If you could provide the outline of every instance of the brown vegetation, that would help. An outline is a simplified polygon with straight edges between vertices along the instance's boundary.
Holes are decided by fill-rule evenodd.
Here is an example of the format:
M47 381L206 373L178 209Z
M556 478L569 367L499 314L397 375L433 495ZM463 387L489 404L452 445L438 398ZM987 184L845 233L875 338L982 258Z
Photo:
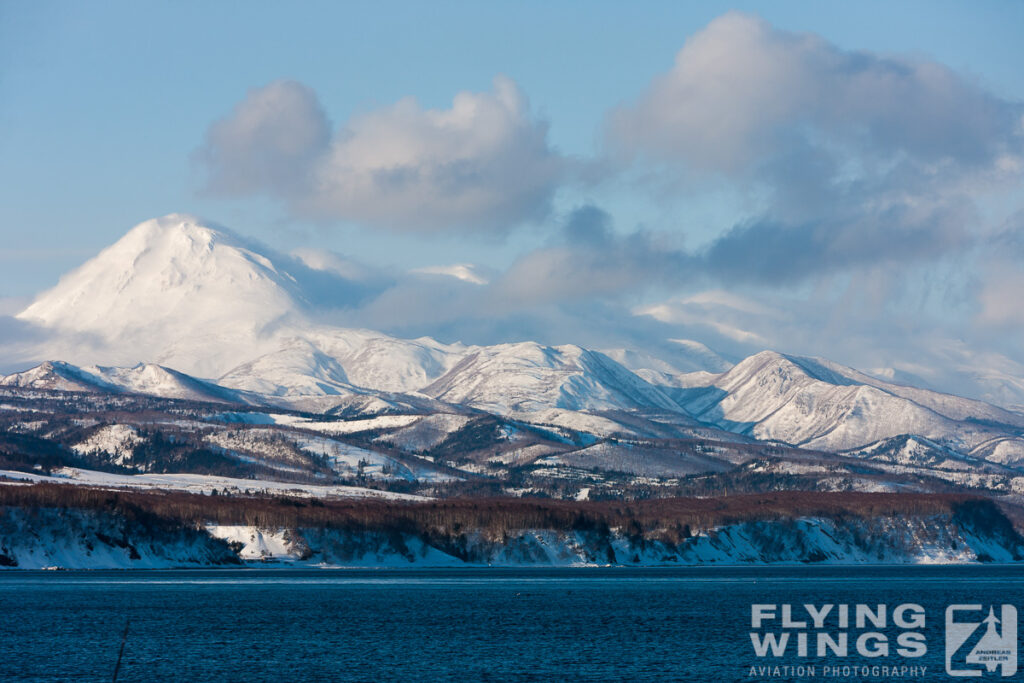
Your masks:
M142 512L181 524L217 523L290 528L333 528L349 530L399 531L417 534L456 534L476 529L494 536L520 529L593 530L621 529L635 535L685 537L693 530L750 521L811 517L876 519L903 516L964 515L1006 518L989 498L960 494L921 494L778 492L711 498L670 498L629 502L615 501L580 502L544 499L495 498L453 499L422 502L400 502L370 499L330 500L283 497L237 497L170 492L114 491L68 485L40 484L28 486L0 485L0 507L87 509L136 514Z

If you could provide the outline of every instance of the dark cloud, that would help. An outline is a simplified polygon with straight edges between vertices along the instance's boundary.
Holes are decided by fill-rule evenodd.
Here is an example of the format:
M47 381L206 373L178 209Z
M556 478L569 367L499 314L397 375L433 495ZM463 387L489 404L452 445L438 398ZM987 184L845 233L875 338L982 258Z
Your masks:
M778 285L795 284L820 274L840 272L852 268L874 268L891 265L904 267L941 257L957 249L969 249L974 239L965 231L966 217L960 214L967 208L943 206L918 216L907 216L908 206L895 206L876 214L833 216L802 224L790 225L763 219L738 225L712 243L700 258L705 273L723 282L757 282Z
M992 237L990 241L992 248L1000 253L1024 260L1024 209L1014 213Z
M570 244L578 245L601 246L607 245L612 238L612 218L608 213L593 205L586 205L575 210L571 213L562 230L565 241Z
M47 338L47 332L31 323L12 316L0 315L0 374L6 374L26 369L42 359L37 358L36 345Z
M659 236L640 230L622 236L613 231L611 217L598 207L587 205L574 210L565 223L558 239L554 244L529 252L517 260L494 285L495 298L517 305L600 297L620 298L631 296L656 284L666 286L687 282L693 275L692 258L664 236Z
M42 331L37 327L31 323L12 316L4 315L0 315L0 345L8 345L17 343L34 341L42 336Z

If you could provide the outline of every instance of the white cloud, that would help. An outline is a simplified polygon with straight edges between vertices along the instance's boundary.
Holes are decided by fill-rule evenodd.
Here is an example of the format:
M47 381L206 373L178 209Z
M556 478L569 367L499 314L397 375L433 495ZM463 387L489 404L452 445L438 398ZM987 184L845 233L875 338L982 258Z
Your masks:
M904 153L940 166L945 160L987 166L1021 156L1018 124L1022 108L994 96L940 64L931 61L844 51L814 35L779 31L755 16L732 12L717 19L686 41L670 71L656 79L636 105L619 109L611 116L611 133L616 142L628 149L706 169L733 173L753 170L767 158L780 155L793 143L809 143L826 151L829 146L850 144L889 158Z
M654 80L639 101L610 113L608 138L615 149L684 179L718 178L739 189L755 207L746 219L726 228L705 253L707 268L723 277L778 285L881 263L901 269L914 262L928 262L968 248L981 230L977 201L988 193L1014 192L1021 179L1024 139L1019 124L1024 105L999 98L944 66L931 61L842 50L819 37L776 29L757 17L733 12L717 19L686 41L670 70Z
M686 297L681 300L682 303L711 308L717 307L731 309L746 313L779 317L781 314L762 303L735 293L724 290L718 289L702 291Z
M1024 269L1019 261L998 260L988 264L982 286L978 296L980 307L976 322L984 325L1001 326L1011 325L1024 326L1024 303L1021 298L1024 293Z
M300 248L292 250L291 255L310 269L334 274L349 280L364 282L379 280L382 276L379 270L365 264L332 251L313 248Z
M412 273L416 274L433 275L449 277L469 283L479 285L484 285L488 284L489 280L479 273L476 267L471 264L454 264L445 266L432 266L413 269Z
M209 169L208 188L211 192L229 195L240 195L269 190L284 195L302 191L303 186L310 182L309 173L311 167L323 152L330 139L330 125L313 91L296 81L280 80L250 91L244 100L235 107L230 116L211 125L207 132L205 144L199 151L199 157Z
M680 327L691 333L716 335L751 349L769 345L769 341L765 336L744 327L753 324L751 318L770 310L757 303L734 296L723 298L719 292L705 292L689 297L633 308L633 314L637 316L647 316L660 322Z
M350 221L398 230L428 232L451 230L502 232L519 223L543 218L549 212L551 197L562 180L566 163L547 143L547 124L532 117L524 94L510 78L498 76L490 93L459 92L448 109L425 109L411 96L390 106L353 116L332 135L315 94L303 85L283 80L251 92L230 116L212 125L199 156L209 166L209 190L229 194L265 193L284 200L297 215L325 221Z

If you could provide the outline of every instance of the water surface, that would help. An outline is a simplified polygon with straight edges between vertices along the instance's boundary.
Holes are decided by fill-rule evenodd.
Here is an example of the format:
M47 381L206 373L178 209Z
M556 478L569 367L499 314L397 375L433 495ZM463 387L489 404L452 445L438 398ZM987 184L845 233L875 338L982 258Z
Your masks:
M749 637L751 603L921 604L927 611L928 654L909 663L930 668L926 680L948 680L944 674L943 613L947 604L970 602L1024 605L1024 567L835 568L831 567L703 568L669 569L583 568L579 569L283 570L0 572L0 681L111 681L126 623L130 621L119 681L265 681L288 680L360 681L511 680L762 680L750 675L750 665L797 663L793 657L767 661L755 658ZM852 655L839 664L880 664ZM811 680L791 675L770 680Z

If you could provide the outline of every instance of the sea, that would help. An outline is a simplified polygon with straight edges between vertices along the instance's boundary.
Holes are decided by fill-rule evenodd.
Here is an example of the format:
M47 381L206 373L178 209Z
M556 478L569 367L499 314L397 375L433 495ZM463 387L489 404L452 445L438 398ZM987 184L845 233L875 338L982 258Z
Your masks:
M0 681L752 681L955 680L954 675L1009 680L1023 676L1016 668L1016 609L1024 605L1024 568L1010 566L868 567L757 567L496 569L270 569L0 572ZM846 641L846 653L816 649L822 633L828 642ZM777 653L755 646L780 641L788 633L785 649ZM996 651L993 672L981 656ZM798 651L802 633L807 652Z

